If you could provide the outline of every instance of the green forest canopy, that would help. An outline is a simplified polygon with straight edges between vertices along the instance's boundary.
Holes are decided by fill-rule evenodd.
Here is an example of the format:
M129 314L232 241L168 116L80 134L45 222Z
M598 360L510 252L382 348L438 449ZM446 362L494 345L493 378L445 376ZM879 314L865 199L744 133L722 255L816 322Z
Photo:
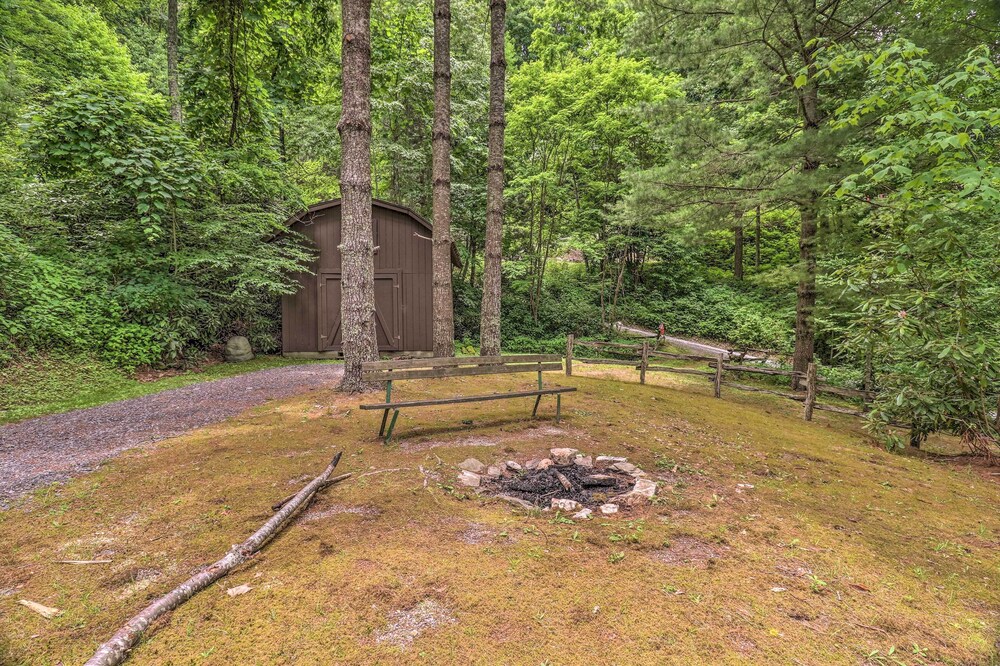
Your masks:
M503 345L511 351L558 351L566 334L595 335L615 319L750 347L795 351L795 363L815 358L858 384L882 389L871 423L913 422L920 433L946 429L973 438L995 438L1000 334L998 295L1000 78L997 67L1000 15L989 0L854 1L700 0L513 0L509 3ZM0 363L15 363L27 353L58 349L93 355L121 368L193 362L230 334L246 334L260 351L278 349L277 296L292 288L288 275L309 260L312 250L287 235L271 240L287 215L315 201L338 196L340 79L339 4L296 0L190 0L179 4L181 123L172 119L167 95L166 0L0 0ZM430 3L375 0L372 11L373 194L430 214L432 20ZM465 261L455 285L456 331L464 346L476 344L484 240L488 68L487 3L452 0L453 227Z

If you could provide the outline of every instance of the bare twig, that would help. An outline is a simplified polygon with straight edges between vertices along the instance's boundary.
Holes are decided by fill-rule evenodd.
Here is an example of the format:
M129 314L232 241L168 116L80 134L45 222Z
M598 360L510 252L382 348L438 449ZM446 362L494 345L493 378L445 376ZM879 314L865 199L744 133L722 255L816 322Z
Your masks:
M338 453L324 471L300 491L277 513L243 543L232 547L224 557L158 599L130 619L107 642L100 646L93 656L86 662L85 666L116 666L125 661L129 652L149 626L160 617L178 607L197 593L225 575L235 567L245 562L260 549L284 527L295 512L310 500L325 483L341 459L342 453Z

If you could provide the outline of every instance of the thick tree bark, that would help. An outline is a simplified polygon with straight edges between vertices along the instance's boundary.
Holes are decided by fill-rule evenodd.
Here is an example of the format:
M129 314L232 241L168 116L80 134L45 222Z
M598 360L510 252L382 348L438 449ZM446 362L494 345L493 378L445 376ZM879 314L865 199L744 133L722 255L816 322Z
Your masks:
M432 274L433 352L436 357L449 357L454 355L454 325L451 256L451 211L450 198L451 190L450 167L451 144L450 121L450 95L451 79L450 56L450 0L434 0L434 113L432 138L433 206L433 265Z
M168 93L170 101L170 113L175 122L181 122L183 117L180 96L178 66L178 45L179 41L178 28L178 0L167 0L167 67Z
M160 617L176 608L239 565L245 562L281 530L297 510L308 502L325 483L339 462L342 454L338 453L324 471L300 491L260 528L241 544L233 546L225 556L155 601L133 617L94 653L84 666L115 666L125 661L129 652L139 640L148 627Z
M761 259L761 208L758 204L756 208L755 231L755 269L759 271Z
M815 245L818 226L819 195L811 181L820 165L814 153L819 122L818 94L814 83L805 88L800 99L806 150L802 165L807 191L799 204L800 217L799 262L799 280L796 295L795 341L793 357L793 370L804 373L814 358L814 332L813 317L816 301L816 264ZM798 388L799 380L797 375L793 380L793 388Z
M378 356L375 322L374 267L371 190L371 112L370 93L371 89L370 0L343 0L341 5L343 33L342 56L342 113L338 128L342 141L341 188L342 203L341 282L341 315L342 347L345 363L341 391L358 392L375 388L361 381L361 363L376 360Z
M738 220L734 230L734 255L733 272L735 280L742 280L744 276L743 261L744 230L741 221Z
M500 315L503 211L504 167L504 140L505 118L504 104L506 63L505 56L505 24L506 0L490 0L491 46L489 110L488 149L486 236L484 260L480 332L481 355L490 356L500 355Z

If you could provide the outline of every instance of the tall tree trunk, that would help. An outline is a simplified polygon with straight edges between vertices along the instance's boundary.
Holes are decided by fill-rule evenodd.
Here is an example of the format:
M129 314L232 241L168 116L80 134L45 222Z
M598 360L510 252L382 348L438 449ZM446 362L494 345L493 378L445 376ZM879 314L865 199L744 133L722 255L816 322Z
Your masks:
M179 41L178 28L178 0L167 0L167 67L168 93L170 101L170 115L177 122L181 122L183 117L180 96L178 66L178 45Z
M816 301L816 264L815 245L818 228L819 195L811 181L820 165L815 153L819 119L818 95L815 84L808 84L799 102L802 114L806 153L803 158L802 169L806 182L807 192L799 204L800 217L799 262L799 279L796 296L795 341L793 357L793 369L804 374L814 358L814 330L813 317ZM800 379L796 375L793 379L793 387L798 388Z
M734 230L734 236L733 275L736 280L743 280L744 275L743 260L744 231L741 220L738 220Z
M433 352L436 357L449 357L454 355L454 325L451 256L451 202L450 157L451 153L450 108L451 71L450 64L450 0L434 0L434 113L432 138L433 204L433 272L432 286Z
M371 193L371 75L370 16L371 0L342 0L341 7L343 32L342 59L343 90L341 119L338 126L342 144L341 185L342 206L341 279L341 315L342 345L345 367L341 390L348 392L358 392L372 388L361 380L361 362L376 360L378 355L375 322L374 276L374 258Z
M756 210L755 233L755 269L759 272L761 257L761 212L760 205L757 205Z
M491 46L489 109L486 238L483 277L483 292L481 308L480 338L481 356L499 355L500 351L500 316L503 209L504 169L504 137L505 119L504 104L506 63L504 34L505 28L506 0L490 0Z

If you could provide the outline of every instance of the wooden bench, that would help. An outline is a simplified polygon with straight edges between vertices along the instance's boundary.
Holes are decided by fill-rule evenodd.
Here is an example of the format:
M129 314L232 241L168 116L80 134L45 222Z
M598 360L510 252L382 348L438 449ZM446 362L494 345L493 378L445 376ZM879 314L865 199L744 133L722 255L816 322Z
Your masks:
M555 395L557 399L556 410L556 422L561 418L561 394L575 391L576 387L544 388L542 373L546 371L563 371L562 356L555 354L533 354L485 357L426 358L367 362L362 364L362 379L367 382L386 382L386 397L384 403L359 405L362 410L384 410L379 435L389 442L401 408L476 402L527 397L536 397L532 416L536 415L542 396ZM537 373L538 388L534 390L398 402L392 402L392 386L394 381L502 374L523 373ZM386 431L386 426L390 410L394 413Z

